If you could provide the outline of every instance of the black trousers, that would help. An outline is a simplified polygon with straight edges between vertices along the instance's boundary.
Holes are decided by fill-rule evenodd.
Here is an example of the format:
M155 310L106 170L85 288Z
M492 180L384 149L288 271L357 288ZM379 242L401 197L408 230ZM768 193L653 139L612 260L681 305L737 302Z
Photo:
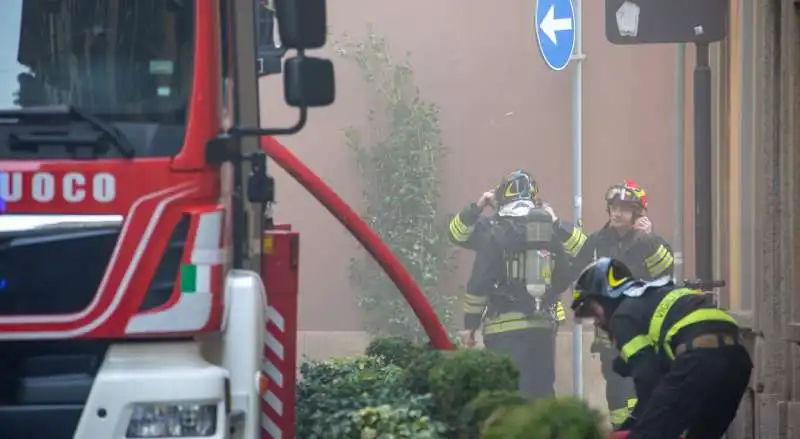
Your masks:
M735 417L748 385L753 365L750 356L744 347L736 345L710 349L694 349L680 355L674 360L669 371L657 386L632 429L628 439L676 439L687 430L686 439L718 439L722 437Z
M626 420L629 414L629 403L636 399L635 388L632 378L624 378L613 371L613 362L620 354L616 348L609 344L604 343L600 341L596 341L592 349L600 355L601 371L605 381L606 401L612 423L615 426L619 425Z
M555 344L556 330L549 328L534 328L484 335L484 342L487 350L508 355L513 361L519 372L519 391L522 396L531 400L554 396L555 370Z

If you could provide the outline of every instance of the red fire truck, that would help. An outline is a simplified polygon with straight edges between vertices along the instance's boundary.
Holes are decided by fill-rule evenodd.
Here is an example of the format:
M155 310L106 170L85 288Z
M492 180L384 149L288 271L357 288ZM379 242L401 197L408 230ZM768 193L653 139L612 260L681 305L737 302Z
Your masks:
M272 187L257 135L293 133L303 126L307 107L325 105L333 101L333 72L331 62L304 56L304 49L322 46L326 35L324 0L278 1L282 42L298 54L284 62L286 102L301 109L301 121L292 129L258 130L257 69L276 71L284 51L275 45L256 59L256 31L263 7L254 0L8 0L2 15L0 53L0 194L7 208L0 219L0 434L9 439L64 439L209 437L226 438L292 438L294 377L293 342L296 315L281 315L277 307L297 306L280 298L268 309L260 256L265 207L272 199ZM296 295L296 234L275 229L264 240L275 294ZM265 336L266 315L276 335ZM264 362L264 342L271 352ZM280 337L290 341L283 349Z
M274 5L255 0L6 0L0 23L0 143L0 196L6 208L0 216L0 438L9 439L192 438L293 438L297 316L298 234L271 221L274 183L267 173L267 152L308 188L370 249L407 296L439 348L449 344L439 323L407 273L380 241L334 193L269 135L291 134L303 128L309 107L329 105L335 99L332 62L307 56L305 50L324 46L326 33L325 0L275 0ZM259 129L258 77L283 72L286 103L300 110L297 125L287 128Z

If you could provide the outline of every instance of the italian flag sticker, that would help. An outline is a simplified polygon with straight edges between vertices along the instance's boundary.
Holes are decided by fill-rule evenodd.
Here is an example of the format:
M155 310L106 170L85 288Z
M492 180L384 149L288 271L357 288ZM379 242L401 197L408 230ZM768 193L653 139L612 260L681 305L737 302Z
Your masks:
M181 277L180 281L181 293L211 292L211 266L207 265L185 264L181 266Z

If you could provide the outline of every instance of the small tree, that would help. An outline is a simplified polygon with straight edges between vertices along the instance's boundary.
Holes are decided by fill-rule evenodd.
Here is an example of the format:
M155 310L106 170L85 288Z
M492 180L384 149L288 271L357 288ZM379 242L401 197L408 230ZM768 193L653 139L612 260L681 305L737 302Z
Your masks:
M443 275L452 267L446 236L446 226L438 214L440 169L445 150L441 139L437 105L422 99L414 81L413 70L407 59L399 61L390 56L385 39L380 37L370 28L364 42L345 44L339 52L358 66L366 83L372 86L383 107L377 112L370 112L367 134L351 126L345 132L347 144L353 152L363 180L364 219L399 258L425 292L443 323L449 327L452 321L452 308L456 298L439 290ZM416 339L425 334L403 298L389 279L369 256L365 255L351 260L350 277L352 284L360 289L359 304L365 312L366 329L374 335L399 335Z

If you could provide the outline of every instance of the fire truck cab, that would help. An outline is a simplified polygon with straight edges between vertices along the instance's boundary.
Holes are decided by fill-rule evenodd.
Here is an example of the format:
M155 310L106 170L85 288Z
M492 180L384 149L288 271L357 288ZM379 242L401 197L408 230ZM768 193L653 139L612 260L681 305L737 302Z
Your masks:
M267 322L294 338L293 317L268 306L273 294L296 295L296 236L285 230L265 241L264 234L277 229L269 214L275 191L259 136L297 133L306 122L308 107L329 105L334 99L332 62L304 55L306 50L323 46L326 35L325 0L6 0L0 23L0 137L0 399L0 438L9 439L214 438L293 438L294 349L285 349L267 330ZM283 73L286 103L300 110L296 126L260 129L258 76ZM281 257L286 260L262 261L262 250ZM267 346L277 360L267 361Z

